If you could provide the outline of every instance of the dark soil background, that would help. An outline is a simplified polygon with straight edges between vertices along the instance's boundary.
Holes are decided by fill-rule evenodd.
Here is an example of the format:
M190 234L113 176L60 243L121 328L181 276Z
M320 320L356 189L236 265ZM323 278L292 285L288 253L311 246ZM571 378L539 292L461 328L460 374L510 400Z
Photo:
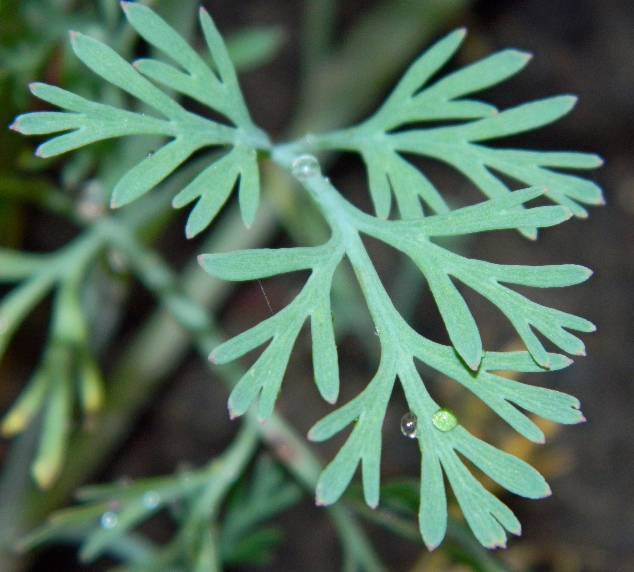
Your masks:
M472 255L490 260L532 264L573 262L593 268L595 276L583 286L546 293L553 306L588 318L598 326L598 333L586 337L588 357L576 359L576 364L542 383L580 397L587 424L560 429L545 451L561 452L566 462L555 463L549 479L554 496L538 502L505 497L520 518L525 532L522 539L511 543L508 555L540 571L577 572L634 571L634 419L633 415L634 255L634 6L632 0L482 0L451 25L468 25L470 35L458 59L460 63L508 46L534 52L535 58L525 71L492 92L490 99L503 106L560 93L575 93L581 98L574 112L556 124L518 139L518 145L537 148L594 151L606 158L605 167L592 174L604 188L608 205L592 209L589 220L574 220L541 233L540 240L533 244L513 233L487 236L467 246ZM102 478L135 477L171 471L182 461L198 465L223 448L235 431L226 415L226 394L193 355L163 392ZM288 32L288 41L278 59L263 69L247 73L243 81L256 123L279 133L288 120L296 95L300 2L280 0L215 0L210 9L221 31L227 32L249 23L277 23ZM317 570L327 572L340 568L336 538L322 512L307 498L279 520L286 538L273 564L258 569L269 571ZM328 410L312 387L307 342L296 350L278 407L303 433ZM419 455L416 447L398 433L398 421L405 405L398 393L386 419L383 477L417 476ZM342 342L343 385L342 402L354 396L371 372L354 340ZM379 551L393 571L410 569L424 549L380 532L373 532ZM240 320L267 309L256 286L241 290L224 317L231 331L242 331ZM478 315L486 320L485 338L492 349L504 346L511 332L485 310ZM49 551L33 566L33 572L73 570L73 563L58 551ZM335 165L333 175L357 187L365 183L357 164L341 160ZM274 282L266 287L273 308L282 308L290 292ZM342 24L352 19L371 2L343 1ZM319 448L324 460L332 457L333 445ZM425 320L425 309L417 310L418 319ZM315 405L302 404L308 395ZM456 197L463 191L458 182Z

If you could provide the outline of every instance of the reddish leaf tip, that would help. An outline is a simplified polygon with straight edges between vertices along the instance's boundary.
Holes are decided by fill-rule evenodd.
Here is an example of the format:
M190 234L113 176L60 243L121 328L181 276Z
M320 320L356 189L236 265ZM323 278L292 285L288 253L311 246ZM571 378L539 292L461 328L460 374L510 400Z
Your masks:
M215 354L212 352L208 357L208 361L213 364L215 363Z
M13 131L19 132L18 121L18 119L16 119L9 125L9 129Z

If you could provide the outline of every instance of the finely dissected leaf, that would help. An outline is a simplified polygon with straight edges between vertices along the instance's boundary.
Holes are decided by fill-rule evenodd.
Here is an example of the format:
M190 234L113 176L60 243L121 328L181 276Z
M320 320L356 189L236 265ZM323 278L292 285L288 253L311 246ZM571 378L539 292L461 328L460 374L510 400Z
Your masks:
M466 457L491 478L508 490L516 494L529 498L541 498L551 494L550 489L541 475L527 463L492 446L474 437L462 427L458 427L452 434L455 449Z
M369 506L374 507L378 504L379 488L381 437L381 426L394 381L396 370L394 356L384 354L377 373L364 392L352 402L338 411L334 412L314 426L309 433L309 438L318 441L325 439L339 431L352 421L356 423L351 435L335 457L322 473L319 479L316 492L317 504L326 505L334 503L341 495L349 483L359 462L363 464L363 486L365 499Z
M173 201L173 206L179 208L199 198L187 221L186 234L188 238L193 237L210 224L228 198L238 178L240 205L244 222L248 226L252 225L259 198L259 179L255 151L247 147L236 146L226 155L211 165L201 173L188 185L177 194Z
M409 407L403 434L418 439L422 456L419 528L428 548L438 547L448 529L445 475L475 537L486 547L505 546L507 533L520 534L520 524L509 508L483 487L462 461L467 460L512 493L535 499L551 493L542 476L527 464L469 434L449 408L434 401L415 362L461 383L522 435L539 444L545 437L530 413L565 424L584 421L576 398L507 378L500 372L542 372L566 368L572 360L548 351L539 335L566 353L584 354L584 342L571 332L590 332L595 328L588 320L535 303L511 287L562 287L581 283L592 274L584 267L569 264L532 267L475 260L453 252L433 239L513 228L534 239L538 230L587 213L582 205L602 204L602 193L597 184L562 170L592 169L602 163L592 154L489 147L487 142L547 125L570 112L576 100L573 96L550 97L501 110L472 96L520 72L531 56L516 50L504 50L438 78L434 77L459 48L466 32L458 29L436 43L412 65L377 112L357 126L272 147L266 135L252 124L225 44L205 9L200 9L200 24L211 59L210 66L164 20L142 3L123 2L127 20L146 41L169 56L169 62L143 58L130 65L102 42L72 32L73 51L91 70L146 105L147 113L122 110L45 84L32 84L33 94L66 111L46 111L19 116L11 128L26 134L60 133L39 147L40 156L52 156L99 140L127 135L148 134L165 137L165 143L125 174L112 191L112 206L124 205L148 192L196 153L212 149L208 165L172 199L176 208L195 202L185 229L190 238L210 225L235 188L243 221L248 228L255 220L259 199L258 151L291 173L313 199L333 233L331 239L319 246L204 254L198 260L209 275L228 280L253 280L296 271L311 271L300 293L281 311L214 349L209 360L221 365L266 345L228 398L231 417L242 415L258 401L258 417L263 423L272 413L295 341L307 319L310 323L315 384L323 398L334 404L339 392L338 356L330 300L334 272L344 257L350 263L376 328L380 349L379 368L364 391L314 425L307 436L320 442L353 425L349 437L318 479L317 504L331 504L340 498L360 465L365 502L374 508L379 502L382 425L394 383L399 378ZM370 258L360 234L375 238L409 257L422 272L443 320L452 345L435 343L416 332L397 311ZM45 413L46 436L41 443L35 474L44 485L59 469L65 443L63 433L70 409L68 368L60 362ZM375 217L350 204L322 173L318 159L308 153L333 150L356 151L365 163ZM1 310L9 336L55 279L35 270L32 261L0 252L6 261L5 279L28 279L5 299ZM491 352L484 348L479 328L462 293L469 287L495 304L514 327L527 352ZM453 209L430 179L409 159L411 154L438 160L460 172L488 198L475 205ZM124 494L117 530L99 530L83 545L82 557L93 560L121 534L147 516L136 490ZM191 568L206 569L217 561L217 549L211 529L199 518L185 524L183 537ZM27 423L45 400L45 387L37 375L2 427L8 433ZM102 397L92 359L85 359L80 374L80 391L85 409L91 412ZM79 346L87 336L74 289L66 303L65 338ZM200 102L222 118L214 121L188 111L158 86ZM148 566L171 565L179 556L159 554ZM559 205L531 206L529 202L544 195ZM84 491L87 497L105 501L104 490ZM241 536L242 543L261 541L254 534ZM167 482L163 502L176 490Z
M180 205L201 196L188 222L187 235L192 236L203 230L213 219L232 191L235 181L239 178L239 201L245 225L250 226L254 221L259 199L259 176L256 155L258 149L269 149L268 137L251 122L228 53L208 14L201 9L200 20L218 75L205 62L172 28L148 7L136 2L123 2L122 6L129 21L142 37L174 59L182 70L157 60L145 59L131 65L105 44L82 34L71 32L71 42L75 54L89 68L110 83L125 91L156 112L157 116L119 109L110 105L91 101L59 88L42 84L32 84L31 89L35 95L61 108L67 112L46 111L20 115L10 127L24 134L44 134L65 132L42 144L36 152L41 157L50 157L104 139L129 135L147 134L164 136L168 139L163 146L151 153L122 177L112 190L112 207L119 207L137 199L160 183L196 152L220 147L229 151L218 161L212 156L209 168L201 173L184 191ZM201 102L226 117L234 125L228 125L191 113L153 83L150 79Z
M481 485L458 459L454 454L450 454L445 457L444 467L449 481L469 525L475 535L482 544L489 548L506 547L506 536L505 529L518 536L521 532L520 523L509 508Z
M487 197L494 198L506 195L511 189L496 172L525 185L547 187L547 197L569 209L576 216L588 216L582 204L596 205L603 203L601 189L594 183L568 173L555 172L550 169L589 169L600 165L602 159L592 154L489 148L479 142L516 134L546 125L569 113L577 99L569 95L551 97L523 104L500 112L492 105L463 97L501 82L521 70L531 58L528 54L515 50L505 50L473 63L429 84L430 78L451 58L464 37L464 30L457 30L435 44L413 64L375 115L353 128L316 137L311 144L312 149L340 149L359 152L367 166L369 187L377 216L384 219L389 213L391 191L387 181L404 160L399 153L410 153L432 158L452 166L475 184ZM429 198L438 193L429 191L429 182L421 179L408 193L401 187L392 189L406 218L423 217L423 212L413 199L424 190ZM523 225L515 224L526 235L534 237L536 232L529 219ZM426 127L425 121L452 120L451 125Z

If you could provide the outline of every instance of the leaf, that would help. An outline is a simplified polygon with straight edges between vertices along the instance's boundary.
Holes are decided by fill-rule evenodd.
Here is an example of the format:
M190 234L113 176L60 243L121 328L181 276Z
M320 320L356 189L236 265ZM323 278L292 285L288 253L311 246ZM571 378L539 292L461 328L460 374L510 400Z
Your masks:
M422 450L422 440L421 442L422 465L421 472L419 520L421 535L427 547L430 551L439 546L445 536L447 527L447 500L440 461L434 454L432 450Z
M569 112L576 102L576 97L563 95L530 102L499 112L494 106L477 100L460 98L504 81L522 69L531 58L528 54L515 50L504 50L461 68L429 85L429 80L452 56L464 38L464 30L457 30L440 40L415 62L376 113L356 127L316 137L312 145L314 149L357 151L367 165L369 189L378 218L385 218L389 212L389 188L385 181L401 161L398 153L411 153L434 159L452 166L475 184L487 197L496 198L510 192L510 188L492 172L498 172L527 186L548 187L548 198L565 207L575 215L583 217L588 214L581 204L603 204L601 190L596 184L571 174L553 171L549 168L580 169L596 168L602 161L595 155L580 153L526 151L485 147L480 142L525 132L551 123ZM422 217L423 212L410 201L410 210L402 218ZM425 121L451 120L453 124L427 127ZM536 234L532 226L517 227L530 238ZM400 202L404 204L404 192L393 189ZM439 193L435 188L431 196Z
M239 203L246 226L253 224L259 200L259 175L257 163L257 150L270 148L268 137L252 123L239 88L236 74L225 46L207 12L200 10L200 23L219 75L214 72L174 29L148 7L136 2L121 2L128 20L144 39L170 56L185 72L163 62L151 59L143 59L131 65L105 44L77 32L71 32L71 43L76 56L92 71L154 110L158 116L120 109L107 104L91 101L62 89L44 84L32 84L31 89L35 95L65 110L30 113L18 116L10 128L25 134L44 134L64 132L39 146L37 154L43 157L54 156L100 140L128 135L162 135L168 141L128 171L113 188L111 205L118 208L137 199L159 184L196 152L221 147L229 150L220 160L212 159L209 167L184 189L178 202L182 204L201 196L189 219L186 231L189 238L203 230L213 219L232 191L235 181L239 178ZM150 79L180 93L196 99L229 119L234 125L228 125L191 113L153 83ZM205 185L218 185L219 190L211 190Z
M243 223L253 225L260 198L258 154L289 172L313 200L331 230L332 238L322 245L203 254L198 261L210 275L227 280L252 280L309 269L311 273L298 295L280 312L218 346L209 357L216 365L233 361L264 345L264 349L234 387L228 400L231 417L242 415L258 401L258 418L263 422L272 414L294 344L306 320L310 321L315 382L322 397L333 404L339 393L339 363L331 306L334 272L344 257L351 266L373 323L380 347L380 363L375 375L359 394L315 424L307 436L320 442L353 425L347 440L321 474L316 491L318 505L337 502L360 466L365 502L374 509L379 502L382 429L393 386L398 378L410 409L408 415L422 455L419 529L429 549L439 546L448 528L445 476L474 535L485 547L505 546L507 533L520 534L520 524L510 509L481 485L464 463L466 459L511 492L535 499L550 493L543 477L526 463L469 434L446 405L435 402L425 386L434 371L458 381L530 441L543 442L545 437L530 413L565 424L584 421L575 397L501 376L501 372L543 372L568 367L572 360L546 350L545 339L567 353L584 354L584 342L572 332L590 332L595 328L588 320L536 303L511 287L563 287L580 283L591 275L585 267L567 264L533 267L476 260L450 250L451 241L432 242L436 238L513 228L534 239L539 229L587 214L584 206L603 203L598 185L566 171L595 168L601 158L587 153L507 149L488 142L544 126L569 113L577 99L566 95L528 102L502 111L473 95L517 74L531 58L526 53L508 49L471 63L443 77L435 77L463 42L465 30L456 30L435 44L413 64L375 114L355 127L306 137L274 146L249 116L227 48L208 13L200 8L200 25L210 57L199 55L159 16L142 3L123 2L127 19L143 39L169 57L165 60L141 59L131 65L100 41L72 32L73 50L88 68L144 105L132 112L89 100L56 87L33 83L32 92L62 110L19 115L11 129L27 134L56 134L37 149L46 158L103 139L139 134L163 137L162 145L127 172L113 188L112 206L122 206L149 192L194 155L208 153L206 166L173 197L174 208L194 203L185 230L189 238L207 229L236 188ZM43 406L45 429L34 474L45 485L60 469L71 404L69 355L77 350L83 369L77 373L85 409L92 412L102 397L98 375L83 343L87 337L76 288L60 289L52 331L69 343L42 364L50 370L46 388L36 376L6 423L10 430L25 424ZM218 512L222 491L236 479L235 465L219 461L193 486L164 482L174 498L186 498L196 515L184 524L177 540L147 559L147 567L183 566L196 570L217 564L216 534L206 521ZM428 284L452 342L448 345L433 342L414 330L397 311L360 235L381 241L414 260ZM341 150L358 153L365 164L375 217L355 208L322 173L316 154ZM31 261L0 252L7 260L6 280L26 280L6 298L1 310L9 336L57 278L36 270ZM493 302L508 319L527 348L525 352L488 352L458 281ZM409 155L433 159L451 167L475 185L488 200L455 209ZM89 532L82 549L83 558L95 559L147 515L135 490L121 493L120 527ZM234 549L265 549L272 534L252 530L234 516ZM182 320L197 331L208 322L187 318L187 299L170 295L165 302ZM276 488L260 486L251 510L270 515ZM188 111L162 88L208 107L214 120ZM113 487L83 491L85 497L105 502ZM252 436L248 447L234 449L244 467L256 446ZM527 203L543 195L558 205L532 206ZM354 297L345 298L351 316L360 310ZM67 515L67 522L86 522L87 513ZM59 526L67 534L78 529Z
M246 225L250 226L254 219L259 197L259 179L255 153L251 148L236 146L226 155L212 164L176 195L173 201L173 207L179 208L198 198L199 199L189 216L186 227L186 235L190 239L208 226L215 217L231 193L239 177L239 192L241 212Z
M463 428L458 426L453 434L455 442L455 450L464 455L486 474L510 492L529 498L542 498L551 494L550 489L541 475L527 463L484 442L474 437Z
M313 345L313 365L315 382L322 397L331 404L336 402L339 391L339 373L336 343L330 304L329 295L325 293L321 306L315 309L311 315L311 333Z
M49 398L46 402L43 425L37 452L31 470L34 480L43 489L49 489L56 481L62 469L67 443L67 436L72 409L71 376L71 357L69 349L53 344L49 349L45 358L44 367L49 378Z
M199 256L198 260L203 269L211 275L219 279L238 281L259 279L279 274L313 268L322 260L324 251L322 247L298 247L294 248L268 249L260 249L237 251L221 254L204 254Z

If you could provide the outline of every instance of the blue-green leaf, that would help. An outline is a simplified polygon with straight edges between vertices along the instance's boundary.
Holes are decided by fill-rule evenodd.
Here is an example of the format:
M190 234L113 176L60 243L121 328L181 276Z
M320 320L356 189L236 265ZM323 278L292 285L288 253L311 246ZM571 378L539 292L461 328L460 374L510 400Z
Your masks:
M177 194L173 201L173 207L179 208L195 200L199 199L189 216L186 227L186 234L189 239L207 227L216 216L230 195L239 177L239 193L241 210L245 223L249 226L253 221L259 198L259 186L258 171L255 153L252 149L238 145L223 157L213 163Z
M291 248L246 250L215 254L203 254L198 257L199 262L203 269L211 275L219 279L237 281L252 280L290 272L314 268L322 260L324 251L322 247L297 247Z
M540 498L551 495L551 491L543 477L533 468L523 461L488 444L472 435L461 427L457 427L453 432L455 450L464 455L486 474L509 491L528 498Z
M423 447L423 441L421 438L421 485L419 515L419 525L422 538L429 550L433 550L440 545L445 536L447 527L447 501L441 464L431 447Z

